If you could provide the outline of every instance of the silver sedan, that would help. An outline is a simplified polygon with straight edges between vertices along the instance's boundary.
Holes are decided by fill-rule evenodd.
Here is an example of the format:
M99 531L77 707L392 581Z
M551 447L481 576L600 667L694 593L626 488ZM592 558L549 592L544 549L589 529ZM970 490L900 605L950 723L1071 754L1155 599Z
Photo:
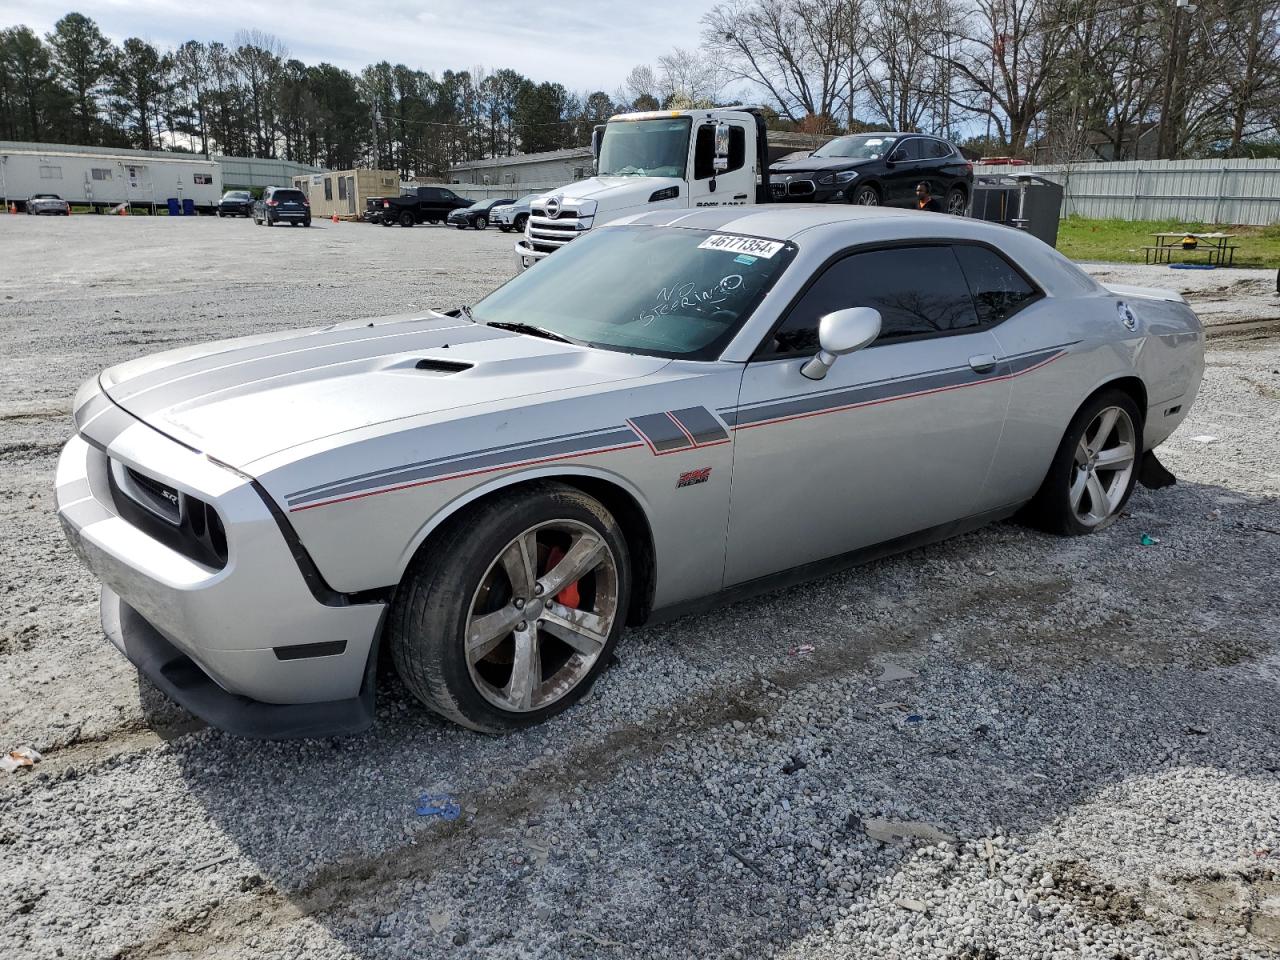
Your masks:
M37 194L31 196L26 203L26 214L31 215L47 215L70 216L70 204L55 194Z
M74 404L76 429L57 471L58 513L79 555L102 582L102 620L109 639L173 698L216 725L250 736L301 736L355 731L370 725L379 650L427 707L478 730L500 731L539 722L573 704L600 674L624 628L931 542L1013 515L1061 535L1089 534L1115 521L1142 471L1158 472L1150 454L1187 416L1204 369L1202 327L1185 302L1171 291L1102 286L1033 236L981 222L917 212L816 205L659 211L596 229L463 310L374 319L177 350L114 367L82 386Z

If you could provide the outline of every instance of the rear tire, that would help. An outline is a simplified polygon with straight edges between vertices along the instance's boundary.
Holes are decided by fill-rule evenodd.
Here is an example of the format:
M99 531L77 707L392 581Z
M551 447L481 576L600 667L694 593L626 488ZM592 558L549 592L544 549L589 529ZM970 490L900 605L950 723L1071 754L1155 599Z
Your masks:
M965 191L959 187L953 187L948 191L944 203L944 212L954 216L965 216L968 211L968 197Z
M504 493L451 519L410 563L386 621L393 660L403 682L428 708L472 729L495 733L536 725L582 698L604 668L623 628L629 597L630 575L628 551L618 523L597 500L568 485L546 481Z
M1104 529L1117 519L1133 491L1142 454L1143 415L1134 401L1126 392L1112 388L1100 390L1083 405L1069 424L1040 489L1022 513L1028 523L1043 530L1065 536L1078 536Z

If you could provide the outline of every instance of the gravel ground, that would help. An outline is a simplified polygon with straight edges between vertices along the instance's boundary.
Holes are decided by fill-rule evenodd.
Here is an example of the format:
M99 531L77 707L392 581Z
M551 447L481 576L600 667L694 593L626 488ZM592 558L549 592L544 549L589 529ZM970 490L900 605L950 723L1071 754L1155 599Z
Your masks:
M509 274L509 235L341 224L268 231L243 221L86 217L57 220L0 217L0 466L0 750L31 742L46 756L34 769L0 775L0 957L141 958L666 957L1050 958L1263 957L1280 953L1280 606L1280 309L1271 272L1090 266L1107 281L1183 288L1212 325L1203 394L1161 456L1180 479L1173 489L1137 492L1124 519L1099 535L1063 541L1007 524L710 614L631 632L588 701L535 731L487 739L434 719L389 678L374 731L350 740L268 744L239 741L204 728L151 689L99 636L95 583L75 562L52 515L52 474L75 386L105 365L173 344L469 301ZM464 810L454 822L415 816L415 799L425 792L454 794Z

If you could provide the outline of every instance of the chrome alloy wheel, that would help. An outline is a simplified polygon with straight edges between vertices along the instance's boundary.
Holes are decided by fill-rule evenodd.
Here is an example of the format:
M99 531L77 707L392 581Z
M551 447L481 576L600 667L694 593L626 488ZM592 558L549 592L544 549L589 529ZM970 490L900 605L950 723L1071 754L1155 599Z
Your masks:
M1136 444L1134 424L1127 412L1119 407L1109 406L1100 411L1085 431L1075 450L1069 489L1070 505L1078 521L1088 527L1096 527L1112 515L1124 498L1136 463Z
M528 712L551 705L573 690L591 671L609 637L618 614L618 564L608 543L592 527L574 520L553 520L527 529L508 544L491 563L473 597L466 624L465 653L471 680L484 698L503 711Z

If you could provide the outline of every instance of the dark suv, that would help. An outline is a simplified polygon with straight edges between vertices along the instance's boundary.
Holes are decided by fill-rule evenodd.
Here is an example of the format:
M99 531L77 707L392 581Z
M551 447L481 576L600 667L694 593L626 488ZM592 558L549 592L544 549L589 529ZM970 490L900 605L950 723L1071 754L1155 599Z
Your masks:
M262 198L255 202L253 209L253 218L258 225L265 223L268 227L281 223L300 224L307 227L311 226L311 212L308 198L297 188L267 187L264 192Z
M933 136L902 133L855 134L834 139L808 155L793 155L770 165L770 180L773 199L783 201L849 202L859 205L916 206L915 186L922 181L929 184L931 194L941 199L945 212L961 216L967 211L972 190L973 168L954 145Z
M245 190L229 190L224 193L217 206L217 217L232 216L240 216L249 217L253 216L254 206L255 201L251 193Z

